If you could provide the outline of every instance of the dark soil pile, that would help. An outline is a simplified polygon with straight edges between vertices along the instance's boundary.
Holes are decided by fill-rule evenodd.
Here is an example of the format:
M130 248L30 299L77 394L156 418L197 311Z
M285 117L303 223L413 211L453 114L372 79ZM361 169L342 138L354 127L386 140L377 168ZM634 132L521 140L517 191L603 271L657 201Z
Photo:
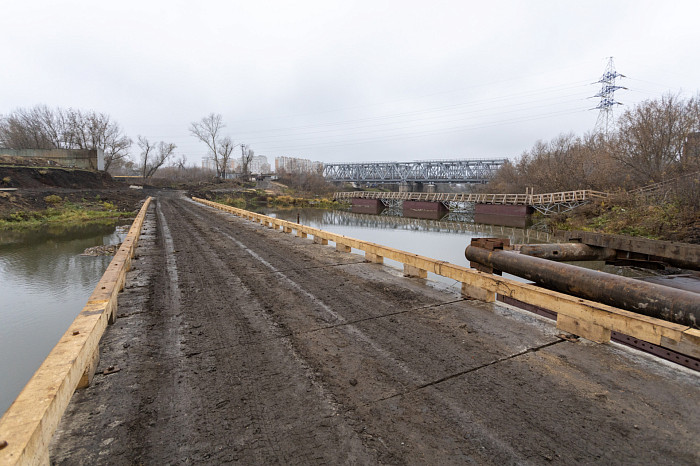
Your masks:
M19 165L16 157L0 156L0 188L17 188L11 191L0 191L0 218L5 218L18 211L40 211L56 205L56 195L64 201L89 207L94 204L107 202L116 206L119 211L125 212L136 211L141 200L148 195L144 190L130 189L128 184L113 179L108 173L57 166L48 166L48 162L37 159L20 159L25 164Z
M113 180L108 173L68 168L39 167L23 166L12 166L0 165L0 188L40 189L49 187L56 188L81 189L110 188L123 187L124 184Z

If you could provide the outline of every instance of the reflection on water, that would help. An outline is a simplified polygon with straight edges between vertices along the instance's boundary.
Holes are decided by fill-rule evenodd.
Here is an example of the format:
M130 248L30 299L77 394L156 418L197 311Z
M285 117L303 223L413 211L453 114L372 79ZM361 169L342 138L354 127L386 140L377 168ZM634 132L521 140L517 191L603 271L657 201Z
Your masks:
M376 215L381 213L385 208L384 204L378 203L375 205L352 205L350 210L354 213L367 214L372 214Z
M3 357L0 363L0 413L4 412L85 304L91 292L111 260L110 256L79 256L86 248L106 244L119 243L127 231L121 229L117 232L114 224L84 224L67 228L54 227L22 232L0 232L0 353Z
M474 213L474 222L480 223L513 227L525 229L532 226L531 216L520 216L502 215L490 214Z
M473 223L469 214L449 214L440 220L418 219L392 215L392 209L387 209L380 215L373 215L340 210L302 209L272 210L267 214L295 222L298 214L302 224L399 249L464 266L469 266L464 256L464 251L473 237L490 237L509 238L512 243L537 243L554 241L547 232L535 230Z

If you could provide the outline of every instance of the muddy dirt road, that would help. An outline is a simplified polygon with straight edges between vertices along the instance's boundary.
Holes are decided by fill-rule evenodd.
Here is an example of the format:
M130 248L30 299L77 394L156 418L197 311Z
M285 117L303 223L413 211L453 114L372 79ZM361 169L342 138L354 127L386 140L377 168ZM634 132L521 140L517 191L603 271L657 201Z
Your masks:
M611 464L690 464L699 462L700 376L617 346L562 339L551 323L503 306L463 300L456 294L427 286L422 280L404 278L387 267L363 262L362 255L341 253L196 204L172 194L162 194L151 209L132 270L119 303L119 319L103 336L100 371L113 367L108 375L97 374L91 387L76 393L51 446L52 461L61 464L171 464L175 463L330 464L515 464L588 463Z

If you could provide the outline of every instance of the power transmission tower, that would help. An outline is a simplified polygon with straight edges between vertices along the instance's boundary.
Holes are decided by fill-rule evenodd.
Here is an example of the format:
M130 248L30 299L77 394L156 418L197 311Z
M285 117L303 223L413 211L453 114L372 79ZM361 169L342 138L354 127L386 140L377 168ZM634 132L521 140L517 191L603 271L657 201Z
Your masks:
M614 95L615 91L628 88L617 85L617 79L626 77L616 71L614 65L613 57L609 57L607 66L600 80L592 84L601 84L601 89L594 97L600 97L600 102L591 110L599 110L599 114L593 132L602 134L607 138L608 134L614 123L613 108L618 105L624 105L614 99Z

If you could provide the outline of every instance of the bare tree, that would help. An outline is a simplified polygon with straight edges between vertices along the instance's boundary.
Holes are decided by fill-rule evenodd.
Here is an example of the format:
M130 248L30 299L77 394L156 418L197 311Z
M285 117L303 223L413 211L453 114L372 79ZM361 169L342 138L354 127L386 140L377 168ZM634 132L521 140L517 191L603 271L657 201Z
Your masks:
M202 142L208 147L210 156L214 159L217 177L225 178L226 174L226 165L221 159L220 145L225 144L222 137L221 132L225 126L222 120L222 115L212 113L203 118L198 122L191 123L190 128L190 133Z
M221 163L221 175L225 180L226 176L227 168L229 167L230 159L232 153L234 148L237 147L233 143L230 137L226 136L220 140L218 147L218 157Z
M181 154L180 156L176 158L173 162L173 166L178 170L184 170L186 167L186 158L184 154Z
M145 179L152 177L159 168L173 155L176 145L171 143L166 143L162 141L158 143L152 143L145 137L138 135L138 144L141 150L141 169L142 177Z
M254 156L254 151L247 146L249 145L241 144L241 172L246 179L249 175L249 169L250 163Z
M700 129L700 102L698 97L685 100L668 93L659 100L648 100L624 112L618 120L618 133L612 142L613 148L613 155L634 177L638 184L657 182L677 175L677 169L680 165L683 148L690 134Z
M128 152L132 142L122 131L119 125L106 114L89 111L85 112L73 109L64 110L60 108L52 109L44 105L38 105L29 109L19 109L0 119L0 145L12 149L100 149L104 151L105 170L109 170L113 162L122 161L128 158Z

